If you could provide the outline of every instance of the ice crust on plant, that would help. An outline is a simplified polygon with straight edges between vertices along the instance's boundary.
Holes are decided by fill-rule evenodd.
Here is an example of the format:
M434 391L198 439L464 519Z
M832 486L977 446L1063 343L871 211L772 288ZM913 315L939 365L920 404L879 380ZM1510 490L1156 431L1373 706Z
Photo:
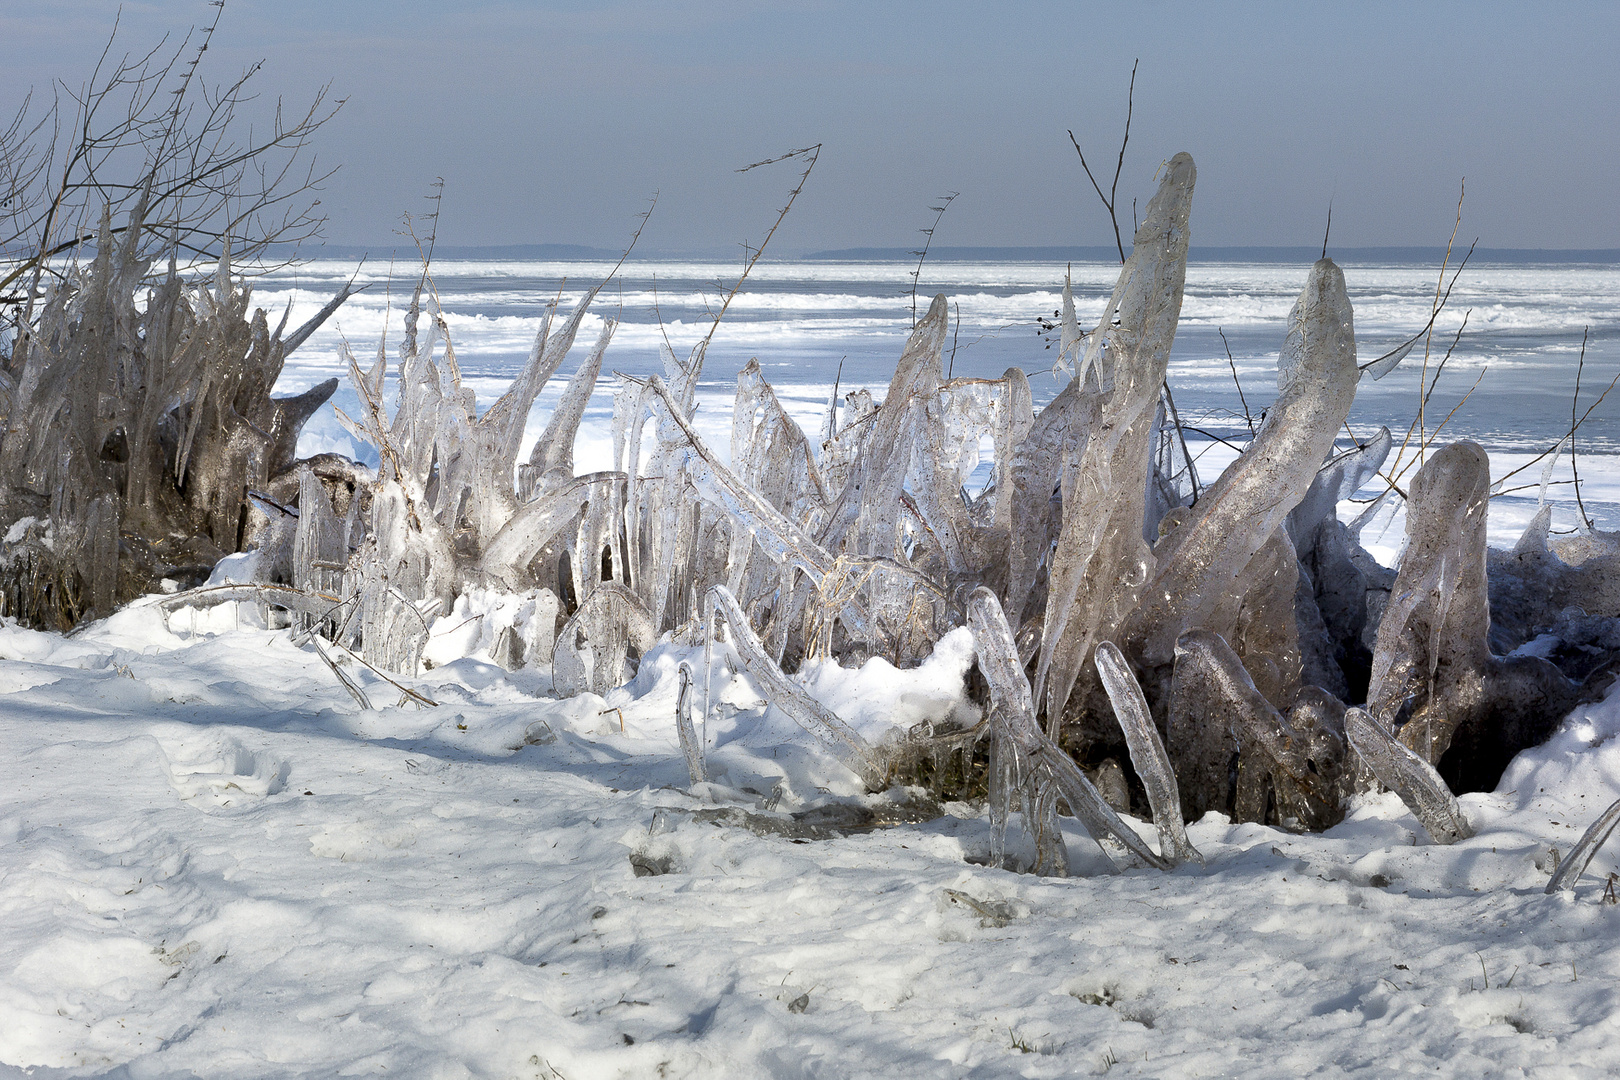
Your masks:
M1152 554L1142 536L1152 428L1181 306L1189 238L1188 224L1196 170L1191 157L1182 152L1169 161L1099 325L1088 338L1075 380L1095 379L1104 396L1098 416L1082 446L1064 462L1062 523L1048 573L1048 598L1034 691L1046 710L1048 731L1056 731L1077 679L1096 642L1112 632L1136 605L1152 571Z
M191 284L183 280L174 257L159 277L141 255L147 199L141 196L118 231L104 213L93 258L50 282L33 304L34 317L0 367L0 511L8 525L32 517L37 528L0 545L0 613L63 631L156 588L164 577L197 585L221 556L244 547L253 522L243 506L248 494L298 476L294 460L299 429L337 388L332 379L291 398L270 396L286 359L351 293L347 285L305 325L287 333L288 309L272 329L264 310L252 308L252 291L232 270L228 243L212 275Z
M1401 742L1463 790L1492 786L1518 749L1543 741L1579 698L1581 690L1548 661L1534 656L1495 657L1490 650L1485 536L1489 481L1487 455L1476 443L1461 441L1444 447L1426 462L1410 486L1406 546L1390 600L1378 628L1366 710Z

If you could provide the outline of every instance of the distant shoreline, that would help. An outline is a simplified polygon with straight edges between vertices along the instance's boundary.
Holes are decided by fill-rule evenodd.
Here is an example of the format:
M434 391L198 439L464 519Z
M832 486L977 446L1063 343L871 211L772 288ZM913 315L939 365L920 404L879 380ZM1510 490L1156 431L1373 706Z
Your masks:
M1097 246L994 247L940 246L928 251L929 262L1118 262L1117 249ZM619 260L622 251L577 245L531 244L488 246L439 246L434 253L435 260L515 260L599 262ZM1474 263L1517 264L1620 264L1620 249L1477 248L1471 258ZM1193 246L1188 262L1310 263L1320 255L1320 248L1297 246ZM1441 246L1384 246L1376 247L1329 248L1329 255L1341 263L1438 264L1447 251ZM786 251L765 261L784 262L832 262L843 261L916 263L917 253L902 248L862 247L801 252ZM303 259L381 257L400 249L396 243L370 247L348 244L321 245L298 252ZM634 262L735 261L737 252L730 249L696 249L687 251L637 253ZM1466 249L1453 250L1453 261L1459 260Z

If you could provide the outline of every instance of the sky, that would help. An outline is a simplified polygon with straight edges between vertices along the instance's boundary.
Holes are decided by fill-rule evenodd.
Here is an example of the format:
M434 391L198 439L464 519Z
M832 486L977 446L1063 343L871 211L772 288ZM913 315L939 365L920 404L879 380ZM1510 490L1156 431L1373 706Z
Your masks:
M1132 126L1116 199L1128 243L1132 198L1146 205L1158 163L1185 149L1200 169L1192 225L1193 245L1319 245L1330 202L1335 246L1444 245L1466 180L1461 239L1507 248L1620 248L1614 179L1620 172L1620 4L924 3L703 1L570 3L467 0L229 0L203 72L218 82L262 58L257 109L305 104L323 83L345 104L316 138L320 162L341 167L321 194L332 244L390 244L405 212L421 212L436 177L445 180L439 243L457 245L560 243L622 248L657 193L640 251L735 250L764 236L798 176L787 164L738 173L747 164L819 142L820 158L774 245L778 251L915 246L941 195L959 191L933 241L946 246L1111 245L1113 230L1068 138L1071 130L1107 189L1118 152L1133 61L1138 61ZM2 0L0 102L9 111L30 86L82 85L118 16L118 50L136 50L213 17L206 0L143 2Z

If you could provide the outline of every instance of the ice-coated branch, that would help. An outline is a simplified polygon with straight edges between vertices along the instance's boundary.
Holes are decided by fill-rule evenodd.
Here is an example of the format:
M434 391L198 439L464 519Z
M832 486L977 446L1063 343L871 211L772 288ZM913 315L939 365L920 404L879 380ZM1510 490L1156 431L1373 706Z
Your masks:
M1186 837L1179 792L1173 770L1158 730L1151 718L1145 697L1123 654L1113 642L1104 640L1096 648L1095 661L1099 675L1125 735L1133 766L1144 784L1159 837L1161 855L1173 865L1191 860L1202 862L1202 857Z
M872 790L880 790L887 778L888 764L883 755L834 713L787 676L764 649L733 595L724 585L715 585L708 591L707 608L724 617L732 635L732 644L750 674L760 683L768 701L813 735ZM706 643L706 659L713 651ZM705 618L706 628L713 621Z
M1148 864L1161 869L1171 869L1171 861L1154 853L1108 804L1071 758L1041 731L1035 719L1033 695L1019 658L1010 627L993 592L982 586L974 590L968 602L969 625L973 629L979 666L991 690L992 716L1019 755L1047 774L1095 842L1111 837Z
M1620 822L1620 799L1606 809L1592 824L1556 870L1545 891L1549 895L1561 890L1573 891L1577 881L1598 851L1608 839Z
M555 490L521 506L517 512L486 545L480 563L481 572L510 589L520 589L530 563L546 544L577 519L583 507L592 500L608 498L614 485L623 485L626 480L624 473L598 472L573 478Z
M1432 765L1395 739L1366 710L1352 707L1346 711L1345 725L1350 744L1382 784L1395 791L1434 841L1445 846L1469 838L1475 834L1456 800Z
M204 587L163 597L156 605L166 615L185 607L205 609L231 602L255 602L318 618L328 617L344 605L342 599L335 595L315 593L288 586L265 583L248 583Z

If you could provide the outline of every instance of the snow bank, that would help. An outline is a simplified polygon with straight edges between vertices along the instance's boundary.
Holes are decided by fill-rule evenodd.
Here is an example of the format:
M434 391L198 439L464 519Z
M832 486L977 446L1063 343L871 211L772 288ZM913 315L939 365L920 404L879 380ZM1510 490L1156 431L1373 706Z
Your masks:
M1573 895L1543 896L1553 860L1620 791L1620 696L1578 711L1548 744L1517 759L1497 792L1462 798L1479 836L1446 849L1432 845L1393 795L1365 799L1330 833L1301 837L1208 815L1188 828L1207 865L1106 876L1076 857L1077 878L1046 880L985 868L990 825L974 806L952 805L937 819L828 840L796 841L705 821L718 802L755 814L801 811L855 790L718 650L708 749L716 783L690 793L673 726L678 663L702 653L665 641L647 656L635 681L602 697L549 700L543 671L506 673L472 650L411 683L437 707L402 707L365 668L343 661L381 708L361 713L314 654L275 632L217 615L197 626L139 605L70 639L0 626L0 1057L0 1076L265 1077L377 1074L444 1077L1073 1076L1605 1075L1619 1064L1620 910L1600 900L1620 852L1601 852ZM809 690L870 738L959 711L971 639L957 630L918 668L810 666Z

